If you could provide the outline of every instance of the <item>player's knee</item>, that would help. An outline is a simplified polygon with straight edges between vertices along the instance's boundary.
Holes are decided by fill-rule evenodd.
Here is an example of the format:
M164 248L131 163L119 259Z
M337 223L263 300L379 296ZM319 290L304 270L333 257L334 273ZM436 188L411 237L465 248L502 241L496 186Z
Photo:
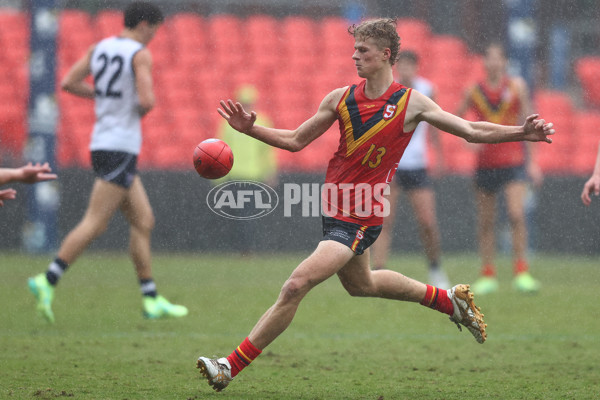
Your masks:
M150 232L154 229L155 223L155 218L154 216L151 212L150 214L143 217L133 222L134 227L137 229L144 232Z
M292 277L287 280L284 284L281 290L279 301L284 303L298 301L296 300L301 299L308 290L307 290L309 286L307 281L305 279Z

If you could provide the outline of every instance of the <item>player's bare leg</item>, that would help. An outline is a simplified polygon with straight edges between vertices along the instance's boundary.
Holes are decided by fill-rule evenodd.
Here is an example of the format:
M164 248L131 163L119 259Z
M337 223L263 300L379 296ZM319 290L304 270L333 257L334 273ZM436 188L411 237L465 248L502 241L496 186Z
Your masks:
M135 267L137 275L139 279L148 279L152 277L151 256L151 234L155 224L155 218L148 198L139 176L136 176L121 207L122 212L128 221L130 226L130 239L129 248L131 257Z
M299 304L306 294L314 287L333 275L353 257L354 253L346 246L332 240L325 240L320 242L315 251L298 266L284 284L277 300L261 317L248 336L228 358L211 359L206 357L199 357L197 367L208 382L217 392L223 390L239 372L260 354L262 350L286 330L293 319Z
M422 283L407 277L395 271L389 270L379 270L371 271L369 265L369 248L362 255L356 256L347 262L337 273L341 283L350 295L364 297L378 297L406 301L418 302L422 300L426 292L426 285Z
M473 301L473 295L469 289L469 285L457 285L450 289L445 290L422 283L391 270L379 270L371 271L368 262L368 248L363 255L354 257L338 272L338 276L345 289L353 296L378 297L404 301L419 302L424 305L449 315L451 320L461 329L461 325L465 326L479 343L483 343L487 336L485 330L487 326L484 322L483 315Z
M385 268L389 257L397 209L402 189L396 184L392 183L390 186L390 193L387 197L389 204L390 213L384 219L381 233L371 247L372 249L372 265L374 269L381 269Z
M426 256L429 263L429 278L432 285L443 288L448 289L450 285L447 275L440 266L441 250L440 235L438 226L434 191L430 188L419 188L408 191L408 195L418 223L421 240L423 244Z
M56 259L49 267L49 272L39 274L28 280L28 287L37 300L37 310L48 322L54 322L54 315L51 307L54 294L54 288L60 278L69 265L75 261L93 240L104 232L111 218L117 209L125 194L125 189L97 178L94 183L87 209L82 219L63 241L60 248Z
M496 207L496 194L482 190L476 189L476 200L478 220L478 230L479 248L481 259L481 277L473 284L472 289L475 294L486 294L494 292L498 290L498 284L494 262L495 258L495 229Z
M276 302L260 319L248 336L251 342L259 349L264 349L288 327L292 320L301 301L309 291L317 285L335 274L355 255L347 246L331 240L320 241L316 250L295 269L283 286Z
M507 208L507 212L509 219L512 232L512 240L514 259L514 272L515 278L512 285L518 290L525 292L534 292L539 290L540 283L530 275L526 259L527 243L527 229L525 219L524 203L527 190L527 183L520 181L514 181L507 184L505 188L505 196Z
M165 298L157 293L156 286L152 278L151 234L155 224L155 218L146 192L139 176L136 175L121 206L121 210L130 225L130 240L129 249L143 293L143 314L146 318L181 317L188 314L187 308L180 305L172 304Z
M127 192L125 188L98 178L96 178L90 197L88 207L83 218L75 228L65 237L56 256L67 263L72 264L79 257L92 241L104 233L111 219L122 202Z

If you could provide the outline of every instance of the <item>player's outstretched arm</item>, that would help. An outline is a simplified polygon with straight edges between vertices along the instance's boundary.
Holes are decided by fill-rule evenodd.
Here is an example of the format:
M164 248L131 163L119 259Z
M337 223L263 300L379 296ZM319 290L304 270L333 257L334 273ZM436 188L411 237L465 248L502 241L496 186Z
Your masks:
M584 185L584 187L581 196L582 201L584 205L589 206L591 203L591 194L598 196L600 195L600 143L593 173L592 175Z
M529 141L534 142L541 141L552 143L550 136L555 133L552 123L547 123L536 114L528 116L523 126L506 126L483 121L475 122L467 121L443 110L429 98L413 90L410 101L404 126L407 131L421 121L427 122L439 129L460 137L472 143L498 143L516 141Z
M0 185L10 182L21 182L30 184L43 181L56 179L57 175L51 173L52 171L48 163L40 164L41 163L34 164L30 163L20 168L0 168Z
M239 102L235 103L231 100L224 101L220 101L221 108L217 110L222 117L236 130L272 146L294 152L301 150L328 130L337 118L336 107L345 89L337 89L328 94L321 103L317 113L294 130L276 129L255 125L256 117L256 112L252 111L248 113Z

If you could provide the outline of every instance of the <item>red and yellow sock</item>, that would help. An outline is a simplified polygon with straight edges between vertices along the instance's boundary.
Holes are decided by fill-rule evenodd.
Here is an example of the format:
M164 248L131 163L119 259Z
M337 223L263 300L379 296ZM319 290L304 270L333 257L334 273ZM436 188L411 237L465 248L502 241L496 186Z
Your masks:
M446 314L452 316L454 311L453 305L447 294L447 290L441 289L430 285L426 285L427 288L425 296L420 304L439 311Z
M515 261L514 266L514 274L517 275L521 273L528 272L528 262L523 259L519 259Z
M234 377L242 370L249 365L257 356L261 354L262 350L257 348L246 338L227 358L227 359L231 366L231 376Z

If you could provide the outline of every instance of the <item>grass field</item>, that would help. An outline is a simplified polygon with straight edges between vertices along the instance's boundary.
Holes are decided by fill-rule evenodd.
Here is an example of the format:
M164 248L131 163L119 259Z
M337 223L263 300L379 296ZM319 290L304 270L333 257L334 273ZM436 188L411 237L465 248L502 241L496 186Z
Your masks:
M155 276L160 292L171 300L189 306L190 316L179 320L149 321L142 319L139 290L129 260L122 254L87 253L67 274L57 289L54 306L57 323L49 326L34 313L34 302L26 287L26 278L45 269L49 258L7 253L0 255L0 399L46 399L68 397L79 399L436 399L594 399L600 394L600 323L599 260L586 258L537 256L532 265L544 286L537 296L520 295L510 289L509 260L499 262L503 292L475 299L487 316L488 342L479 346L466 330L461 333L441 314L418 305L375 299L360 299L347 296L336 279L325 282L308 295L290 328L276 341L222 393L214 393L193 367L198 356L228 355L277 296L281 285L303 255L271 255L246 259L235 256L161 254L155 257ZM477 258L472 255L447 255L444 262L453 281L469 282L476 273ZM426 279L421 256L394 257L395 268L417 279Z

